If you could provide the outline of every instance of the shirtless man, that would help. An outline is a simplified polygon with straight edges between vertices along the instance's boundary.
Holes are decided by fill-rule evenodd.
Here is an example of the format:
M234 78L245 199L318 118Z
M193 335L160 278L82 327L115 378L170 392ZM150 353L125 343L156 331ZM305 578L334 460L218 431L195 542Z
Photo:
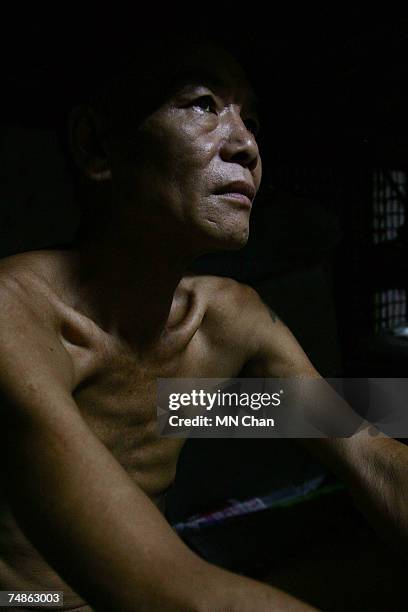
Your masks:
M182 441L156 435L156 378L161 377L234 377L242 373L255 377L319 376L289 330L279 321L272 321L267 308L252 289L225 278L194 276L187 268L199 254L219 249L238 249L246 243L251 205L261 180L261 162L256 140L257 122L251 90L239 66L227 53L213 45L200 45L185 54L186 59L161 67L173 85L159 102L133 126L129 110L136 102L131 88L121 116L106 116L103 104L78 108L72 115L72 152L83 177L86 235L73 249L30 252L2 260L0 275L0 379L2 395L2 492L0 522L0 590L63 590L65 609L128 611L235 611L306 610L310 607L273 587L227 572L200 559L177 537L161 513L163 494L173 481ZM307 440L305 445L347 482L356 500L371 522L396 542L408 539L406 471L408 467L406 447L391 439L372 439L364 433L349 439Z

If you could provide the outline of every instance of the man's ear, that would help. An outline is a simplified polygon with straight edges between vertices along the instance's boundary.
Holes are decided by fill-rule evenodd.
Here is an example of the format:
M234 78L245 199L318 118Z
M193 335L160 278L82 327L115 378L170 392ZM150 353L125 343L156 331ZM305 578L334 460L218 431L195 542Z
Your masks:
M111 180L112 175L111 172L108 147L102 131L100 119L97 115L93 108L87 105L82 105L73 109L70 114L69 123L69 133L71 153L76 163L84 175L90 180L100 182Z

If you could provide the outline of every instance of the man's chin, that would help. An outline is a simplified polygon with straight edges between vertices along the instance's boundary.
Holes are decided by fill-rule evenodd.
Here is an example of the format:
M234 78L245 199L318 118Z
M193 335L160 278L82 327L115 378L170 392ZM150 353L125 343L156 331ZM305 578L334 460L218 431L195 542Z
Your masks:
M244 236L232 238L226 241L223 247L222 246L223 250L239 250L243 248L247 244L248 240L248 233Z
M247 227L238 232L236 227L233 231L215 231L206 236L205 244L205 252L224 250L232 251L242 249L247 244L249 235L249 229Z

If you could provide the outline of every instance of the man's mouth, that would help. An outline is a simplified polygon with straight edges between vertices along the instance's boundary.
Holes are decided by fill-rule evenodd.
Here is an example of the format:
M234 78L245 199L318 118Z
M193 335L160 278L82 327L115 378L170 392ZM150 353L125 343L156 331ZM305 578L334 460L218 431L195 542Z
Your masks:
M250 184L244 181L233 181L215 190L215 195L222 195L227 198L235 200L245 205L250 207L255 196L256 192L254 187Z

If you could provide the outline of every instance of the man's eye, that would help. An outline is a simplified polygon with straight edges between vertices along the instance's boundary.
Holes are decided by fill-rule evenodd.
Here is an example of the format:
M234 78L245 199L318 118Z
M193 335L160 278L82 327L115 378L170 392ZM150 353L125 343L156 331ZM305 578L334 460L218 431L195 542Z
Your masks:
M196 99L192 102L192 106L195 107L200 108L202 111L210 113L216 113L216 103L214 99L210 96L200 96L202 97Z

